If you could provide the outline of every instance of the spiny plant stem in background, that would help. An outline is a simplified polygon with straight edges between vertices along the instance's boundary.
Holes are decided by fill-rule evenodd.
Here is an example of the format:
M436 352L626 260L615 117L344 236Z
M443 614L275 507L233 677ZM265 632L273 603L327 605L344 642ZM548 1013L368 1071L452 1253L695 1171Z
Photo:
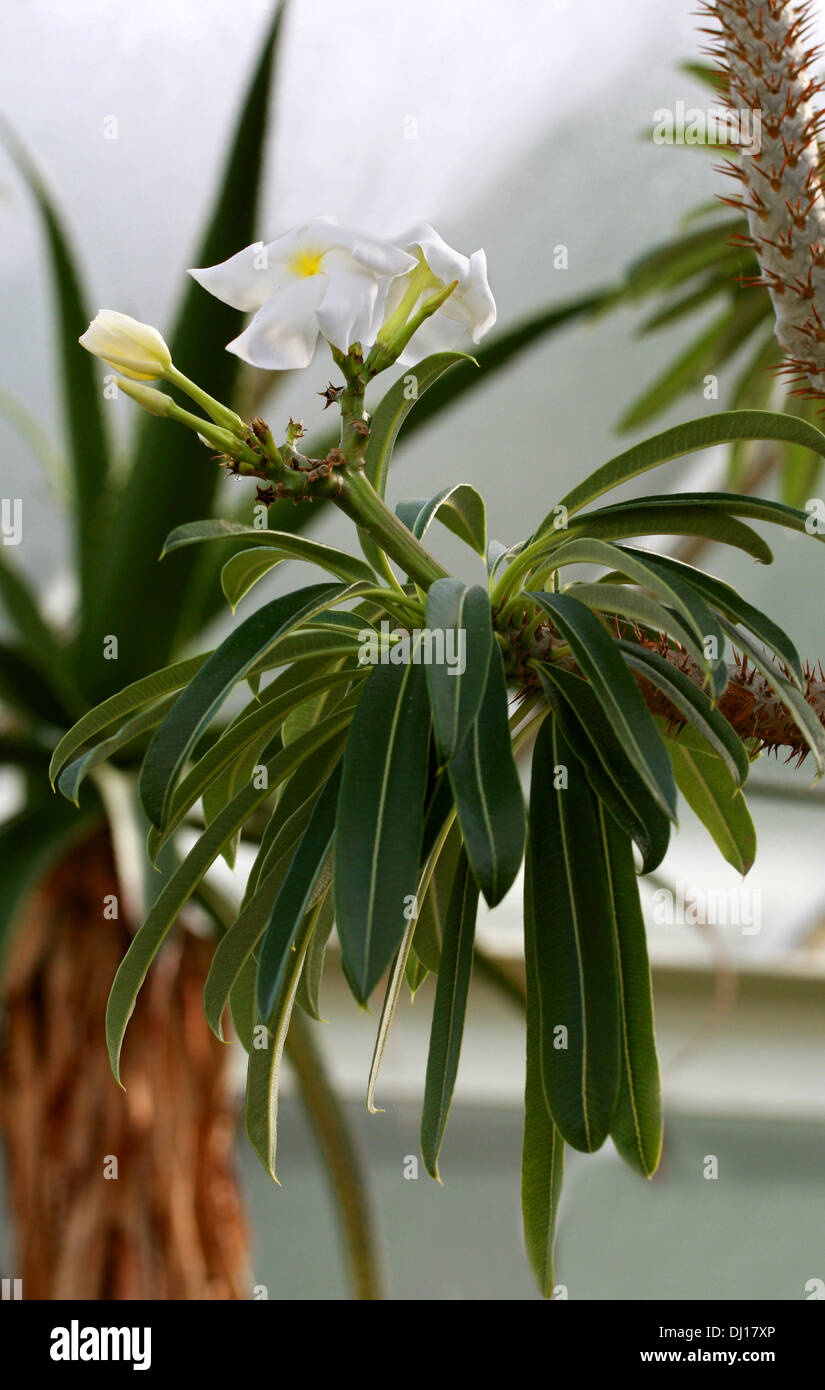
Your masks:
M761 113L761 141L751 154L742 149L738 165L729 160L723 171L742 182L743 194L722 201L747 213L750 235L747 241L758 258L761 274L753 283L769 288L776 318L776 337L786 356L782 369L791 380L808 383L799 394L825 397L825 199L822 191L818 137L823 115L812 103L824 85L809 74L819 50L805 45L812 22L813 3L794 6L787 0L710 0L701 11L719 25L707 31L715 40L709 51L718 62L728 104Z

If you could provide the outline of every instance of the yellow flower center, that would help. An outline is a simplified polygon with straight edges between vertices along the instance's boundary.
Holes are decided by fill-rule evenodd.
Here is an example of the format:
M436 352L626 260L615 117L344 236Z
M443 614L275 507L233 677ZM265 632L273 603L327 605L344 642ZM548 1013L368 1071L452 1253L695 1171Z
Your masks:
M289 264L292 272L298 278L312 277L320 272L324 251L314 251L304 248L295 253Z

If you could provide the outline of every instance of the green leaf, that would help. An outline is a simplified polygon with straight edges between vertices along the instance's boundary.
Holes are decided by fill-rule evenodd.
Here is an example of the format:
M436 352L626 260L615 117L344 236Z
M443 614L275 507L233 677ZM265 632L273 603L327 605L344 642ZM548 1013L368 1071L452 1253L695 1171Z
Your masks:
M233 1025L239 1040L247 1053L251 1053L254 1045L254 1030L257 1019L255 1004L255 992L257 965L254 956L250 955L235 982L230 993L230 1007Z
M112 754L118 751L143 733L157 726L176 698L175 692L137 714L128 721L113 735L86 752L62 771L58 780L58 791L77 806L81 786L89 772L110 758Z
M289 965L289 959L305 916L310 909L312 895L332 845L341 775L339 763L317 798L312 813L271 911L259 953L256 993L257 1008L261 1018L268 1022L280 994Z
M453 757L463 743L478 713L486 685L493 641L490 601L486 590L477 585L470 587L456 579L444 578L432 584L427 595L426 624L432 634L441 634L445 647L441 660L428 662L426 669L437 749L443 764ZM455 638L452 652L446 649L450 635Z
M149 837L150 858L154 862L159 852L212 781L230 766L236 758L255 748L265 746L277 731L286 713L300 704L302 697L300 689L286 690L277 698L266 698L274 688L270 687L258 706L243 718L232 724L194 765L178 785L169 803L162 831L152 830ZM299 760L306 757L318 744L346 727L357 699L356 694L338 708L333 715L290 743L288 747ZM327 676L307 683L308 688L325 689L336 683ZM335 673L341 680L352 679L353 673ZM308 698L314 690L305 688L304 697Z
M270 1027L267 1031L258 1025L254 1031L252 1048L249 1054L245 1111L245 1128L253 1147L272 1178L277 1181L275 1171L277 1136L278 1093L282 1055L304 959L308 927L305 921L301 938L289 955L283 986L274 1007ZM267 1047L259 1046L265 1039Z
M678 737L669 743L669 749L679 790L710 834L726 860L741 874L746 874L752 865L756 854L756 834L745 799L726 766L703 738L693 728L685 728Z
M421 903L413 940L417 956L426 969L437 976L440 966L440 958L448 908L462 844L461 832L457 820L454 820L440 851L426 892Z
M236 553L224 565L222 570L224 591L232 607L255 580L247 584L233 601L232 593L240 584L245 567L239 563L244 558L247 565L251 564L259 546L270 552L268 568L283 560L294 558L323 567L347 582L375 583L375 576L370 567L357 558L328 545L283 531L263 529L223 519L209 519L184 524L174 529L166 539L161 557L188 545L210 540L242 540L251 548Z
M590 784L598 797L636 843L642 858L642 873L651 872L661 863L667 850L670 836L670 821L654 800L624 750L603 710L598 698L588 682L554 663L545 663L539 669L540 679L565 738L584 767ZM555 693L555 687L561 693L561 701Z
M823 540L825 538L817 532L806 530L811 521L808 513L774 500L729 492L707 492L669 494L646 497L630 503L619 503L614 507L602 509L597 515L619 512L627 508L678 504L702 506L712 510L719 510L734 516L744 516L776 525Z
M739 737L718 709L712 707L706 695L676 666L659 654L630 641L621 639L618 644L629 666L641 676L662 691L685 718L711 746L722 759L737 786L743 786L747 779L750 763L747 752Z
M417 888L427 770L430 721L425 672L414 659L404 667L377 665L370 673L349 732L345 750L335 846L335 887L336 919L342 950L342 963L357 999L364 1004L397 950L406 926L404 907Z
M688 391L695 391L701 387L706 376L726 366L758 325L772 313L769 297L751 293L741 294L688 346L682 349L678 357L633 403L623 415L617 428L622 432L638 429Z
M402 375L387 392L373 414L365 462L365 474L380 497L384 497L389 467L397 438L407 416L424 394L446 371L460 363L475 367L475 359L464 353L454 352L439 352L428 357Z
M714 220L706 225L686 231L683 235L669 240L647 252L632 265L627 277L630 296L639 298L652 291L661 292L682 285L696 275L711 269L728 274L733 286L736 273L754 260L752 255L730 245L731 235L747 231L747 220L741 216Z
M819 777L825 772L825 730L803 694L781 675L750 638L726 619L722 619L723 625L729 636L748 656L776 693L796 724L812 752Z
M513 757L508 718L507 693L502 659L497 643L492 644L487 682L479 713L461 747L447 767L462 836L475 878L489 906L499 903L515 881L523 857L525 836L524 802L519 778Z
M472 967L476 915L478 903L478 888L472 875L466 853L460 853L446 920L432 1020L421 1125L421 1153L428 1173L439 1182L438 1158L446 1126L457 1074Z
M714 697L719 698L727 683L727 673L724 658L724 636L717 620L705 601L687 585L657 569L638 556L610 543L588 539L570 541L554 552L553 563L560 565L588 562L619 570L638 585L654 592L660 600L672 605L679 619L689 631L690 635L685 643L710 680ZM705 656L708 637L714 639L717 655L715 659Z
M472 485L461 483L447 487L430 499L411 499L400 502L396 508L397 515L418 539L422 538L435 518L484 558L486 557L486 510L484 500Z
M171 427L168 421L148 416L140 429L133 464L105 539L106 569L87 612L82 653L84 663L103 687L134 677L167 657L176 644L196 634L201 624L201 590L197 582L196 557L189 553L178 554L161 567L155 561L165 536L181 522L208 515L222 471L211 465L205 448L190 431ZM219 263L253 241L263 165L270 87L283 10L279 6L266 32L255 69L245 92L205 231L188 265L203 267ZM222 348L241 331L243 315L210 295L192 280L188 281L169 343L173 360L193 380L218 400L230 402L240 367L239 359ZM121 653L117 664L99 661L100 633L118 633Z
M65 421L65 442L71 467L74 507L75 538L81 593L87 603L96 593L100 551L107 548L104 505L111 461L102 412L102 398L92 357L78 345L78 337L87 329L91 317L72 251L55 205L39 172L24 146L4 121L2 139L34 199L44 228L57 304L56 324ZM102 631L121 630L109 627Z
M65 654L51 628L42 616L37 598L19 571L0 549L0 601L21 637L27 654L57 698L73 713L83 706L83 701L72 676Z
M253 953L265 930L269 914L285 879L296 847L312 814L315 798L311 797L286 826L256 883L254 891L246 896L236 919L218 942L204 986L204 1012L208 1025L219 1039L223 1040L222 1019L233 989L252 959L257 979L257 961Z
M568 535L615 540L624 537L667 534L699 536L740 549L761 563L770 564L774 558L771 549L757 532L728 513L704 507L702 503L682 504L678 502L649 505L644 498L638 502L585 513L569 526ZM548 549L548 555L552 560L553 550Z
M825 456L825 435L813 425L790 416L773 412L744 410L719 413L684 423L651 437L614 457L570 491L561 501L570 515L608 491L658 465L697 450L741 439L775 440L796 442ZM536 530L536 537L551 528L556 514L551 512Z
M195 744L237 682L269 652L277 640L323 609L350 596L350 591L338 584L319 584L272 600L247 618L219 646L185 689L155 735L145 757L140 779L140 795L149 819L158 828L164 828L177 780Z
M542 1078L550 1114L561 1136L574 1147L590 1153L600 1148L608 1134L617 1099L620 1075L620 1011L617 966L609 885L601 849L598 806L583 769L553 719L546 719L540 727L534 750L530 800L530 882L525 897L525 935L530 937L534 953L540 1021Z
M0 694L7 705L22 715L27 723L35 720L57 727L64 727L67 717L66 710L50 685L44 681L42 671L25 649L0 641Z
M531 593L530 597L544 610L567 642L580 669L592 685L606 715L637 771L660 808L676 824L676 792L672 771L666 750L635 682L625 667L616 644L589 610L567 594Z
M147 705L159 702L167 693L183 688L207 661L212 653L208 652L199 656L178 662L130 684L88 712L60 739L53 753L49 769L49 778L53 788L60 772L76 751L112 725L118 724L127 716Z
M690 654L699 665L704 664L694 635L686 629L673 612L634 587L630 587L631 582L614 584L601 580L592 584L574 583L565 586L565 591L596 613L625 617L647 629L650 634L668 633Z
M430 973L418 956L413 946L411 945L405 968L405 977L410 993L411 999L413 999L418 990L428 977Z
M365 474L381 498L385 496L389 468L398 435L408 415L427 390L446 372L461 362L475 370L475 361L462 352L439 352L418 363L413 371L408 370L389 389L374 412L370 424L370 435L365 458ZM380 573L385 573L385 561L379 546L366 532L359 530L359 540L362 550L370 564Z
M603 808L599 806L597 813L602 845L603 860L606 865L616 945L620 1008L621 1044L621 1069L618 1096L609 1133L621 1157L644 1176L650 1178L658 1167L662 1144L662 1119L661 1088L654 1032L652 990L645 932L630 841L623 831Z
M521 1202L526 1253L540 1292L546 1298L552 1297L554 1286L554 1247L557 1212L563 1183L564 1143L553 1122L547 1106L541 1074L540 1006L538 997L534 915L530 898L532 877L530 841L528 837L525 877L524 939L526 970L526 1065L524 1129L521 1169Z
M330 889L319 901L313 912L313 923L297 994L296 1001L307 1015L318 1021L323 1021L320 1011L319 995L325 960L326 949L334 924L334 900L333 893Z
M267 786L248 785L242 788L199 838L160 893L145 921L132 940L116 974L109 997L106 1018L106 1038L111 1067L115 1078L119 1081L119 1060L124 1034L140 988L151 964L178 915L225 844L269 795L277 783L278 757L286 759L281 753L267 765ZM286 753L294 758L295 745Z
M722 614L734 623L743 623L750 632L779 656L788 668L794 682L801 689L803 682L802 666L796 647L784 631L766 615L743 599L731 586L690 565L660 554L646 551L634 551L629 547L622 547L658 568L683 580L699 593Z

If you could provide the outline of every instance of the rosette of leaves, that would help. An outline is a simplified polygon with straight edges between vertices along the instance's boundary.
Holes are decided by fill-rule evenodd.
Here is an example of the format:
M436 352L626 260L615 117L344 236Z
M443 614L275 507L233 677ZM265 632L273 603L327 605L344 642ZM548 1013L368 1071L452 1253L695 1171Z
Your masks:
M358 530L363 556L269 528L209 520L174 528L165 549L234 542L221 582L233 607L276 564L308 561L328 571L329 580L293 588L248 614L215 649L137 680L85 715L61 741L52 758L52 782L73 799L91 766L150 734L139 781L153 859L184 825L196 836L133 940L113 983L107 1018L107 1044L115 1077L126 1027L143 981L184 905L198 893L209 904L208 870L221 854L231 861L244 828L254 824L258 847L240 906L226 914L203 995L207 1021L219 1038L228 1012L248 1059L245 1126L262 1162L275 1175L280 1058L294 1010L317 1020L327 946L335 926L344 976L359 1006L384 989L367 1097L372 1110L380 1060L402 987L436 976L421 1128L424 1166L436 1178L458 1064L474 958L475 919L480 896L494 908L514 886L523 863L526 988L526 1088L522 1195L527 1253L542 1293L553 1292L553 1235L566 1145L592 1153L611 1137L627 1164L649 1178L659 1162L662 1122L650 979L637 877L662 863L682 792L729 861L745 872L754 858L755 836L742 792L753 756L779 743L825 767L822 684L803 668L791 638L733 588L704 572L628 542L661 534L706 537L769 564L771 552L752 520L805 532L806 515L783 504L730 493L656 495L604 504L604 494L667 460L716 444L757 440L789 442L825 455L825 435L808 422L767 412L740 410L688 422L620 453L558 501L528 540L510 548L488 539L484 501L467 482L445 487L436 497L400 502L391 526ZM433 384L470 365L452 352L419 364L416 399L397 381L372 415L361 493L368 484L373 518L383 509L389 463L400 429ZM398 554L427 556L436 521L461 538L483 563L486 582L468 585L433 562L397 576ZM418 548L392 544L400 520ZM219 728L216 717L232 695L240 706ZM526 799L518 766L530 764Z

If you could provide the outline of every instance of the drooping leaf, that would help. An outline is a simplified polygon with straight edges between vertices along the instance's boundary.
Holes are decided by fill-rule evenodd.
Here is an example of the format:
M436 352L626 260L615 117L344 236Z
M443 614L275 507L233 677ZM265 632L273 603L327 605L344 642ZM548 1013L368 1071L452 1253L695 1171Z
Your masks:
M629 666L636 672L663 692L674 706L721 757L736 785L741 787L747 779L750 761L741 740L719 710L711 706L705 694L675 665L659 654L630 641L620 640L619 645Z
M271 649L279 637L294 629L325 608L349 596L349 591L339 584L320 584L274 599L252 614L230 633L187 686L155 735L145 757L140 780L141 799L151 821L158 828L164 827L177 780L196 742L236 683Z
M317 798L312 813L272 908L259 951L256 997L259 1016L268 1022L282 989L290 958L304 918L311 906L311 897L332 845L341 776L339 763Z
M421 1151L425 1167L430 1175L439 1181L438 1158L446 1126L457 1074L473 960L473 949L478 898L478 888L472 875L466 853L462 850L460 854L447 913L432 1020L421 1125Z
M690 586L652 566L635 554L607 542L587 538L569 542L554 553L553 560L560 565L588 562L619 570L635 583L654 592L660 600L671 605L691 636L687 645L705 671L715 698L721 695L727 682L727 673L724 660L724 636L717 620L709 606ZM707 656L707 650L715 650L716 657ZM708 639L712 639L713 646L708 646Z
M296 1002L308 1016L318 1021L322 1021L319 996L327 945L334 926L334 898L331 888L317 904L313 913L313 923L296 998Z
M644 1176L650 1178L658 1167L662 1143L662 1111L660 1078L654 1032L652 990L645 932L630 842L620 827L602 806L597 811L604 863L606 867L616 944L621 1026L621 1067L618 1097L609 1132L621 1157Z
M246 571L251 569L257 557L266 562L269 569L283 560L294 558L325 568L346 582L375 582L375 576L368 565L336 548L289 532L260 528L224 519L209 519L181 524L165 540L162 557L185 546L209 540L242 540L248 548L237 552L222 567L222 584L228 600L233 608L259 575L244 585ZM259 549L273 554L256 556Z
M683 580L704 597L720 613L736 624L742 623L756 637L779 656L786 665L795 684L801 689L803 679L802 666L795 645L783 630L771 619L740 596L730 585L709 575L693 566L664 555L641 551L632 551L636 555L640 555L651 565ZM630 552L632 547L622 547Z
M448 765L448 772L462 836L474 876L487 902L491 907L500 902L514 882L523 857L525 834L524 801L512 751L507 708L507 693L502 660L498 645L494 642L491 648L487 682L478 715L459 750Z
M98 744L68 765L61 773L58 780L58 791L77 806L80 789L86 777L92 770L143 733L157 726L177 697L174 691L155 704L133 716L115 734Z
M552 718L540 726L534 751L530 801L530 890L525 900L525 912L533 915L526 932L534 943L541 1040L541 1069L545 1094L553 1122L566 1142L578 1149L593 1153L606 1139L616 1105L620 1075L620 1003L610 890L601 848L597 803L583 769Z
M103 731L121 723L125 718L145 706L158 702L169 692L179 690L185 686L210 657L208 653L176 663L130 684L85 714L59 741L52 756L48 776L53 787L61 770L77 751Z
M680 791L711 836L725 859L741 874L746 874L752 865L756 854L756 833L744 796L724 762L695 729L687 727L668 744L676 779Z
M335 911L344 968L357 999L364 1004L398 948L406 926L404 907L417 888L427 770L430 718L424 668L414 660L406 666L377 665L371 670L350 729L345 750L335 843Z
M438 973L440 966L440 958L448 908L462 844L461 833L455 818L443 843L426 892L420 904L420 909L414 937L415 950L424 967L434 974Z
M531 846L528 836L525 872L524 933L526 973L526 1064L524 1128L521 1167L521 1196L523 1227L526 1253L540 1292L546 1298L551 1298L554 1288L554 1250L556 1221L563 1180L564 1158L564 1143L554 1124L547 1106L541 1074L541 1034L532 892Z
M676 789L667 753L637 686L625 667L615 642L589 610L567 594L531 593L530 597L545 611L570 646L571 651L582 672L590 682L610 723L632 763L663 812L676 822Z
M116 974L108 1000L106 1019L106 1034L110 1063L115 1078L119 1081L119 1059L125 1031L139 991L151 964L178 915L225 844L271 793L272 787L277 784L277 762L275 758L267 765L265 785L245 785L202 834L159 894L144 923L133 938ZM284 751L294 756L294 748Z
M635 842L642 857L642 873L651 872L661 863L667 850L670 836L670 821L653 798L625 752L602 708L597 696L587 681L556 664L546 663L539 670L541 681L566 740L584 767L592 788ZM554 699L554 687L560 692Z
M487 592L479 586L466 586L458 579L446 578L435 582L427 593L426 622L430 633L442 636L445 647L442 660L430 660L426 667L436 744L442 762L448 762L462 745L479 710L487 681L493 637L490 603ZM454 639L452 652L448 653L447 646L451 635Z
M169 802L162 830L155 828L150 832L149 843L150 856L153 860L215 777L228 767L237 756L257 747L265 746L277 731L285 713L300 702L300 690L286 691L280 698L264 701L247 716L230 727L219 740L210 747L180 782ZM291 768L332 735L346 728L357 700L357 694L353 694L333 714L284 748L282 764ZM331 683L328 678L319 677L316 685L326 689Z

